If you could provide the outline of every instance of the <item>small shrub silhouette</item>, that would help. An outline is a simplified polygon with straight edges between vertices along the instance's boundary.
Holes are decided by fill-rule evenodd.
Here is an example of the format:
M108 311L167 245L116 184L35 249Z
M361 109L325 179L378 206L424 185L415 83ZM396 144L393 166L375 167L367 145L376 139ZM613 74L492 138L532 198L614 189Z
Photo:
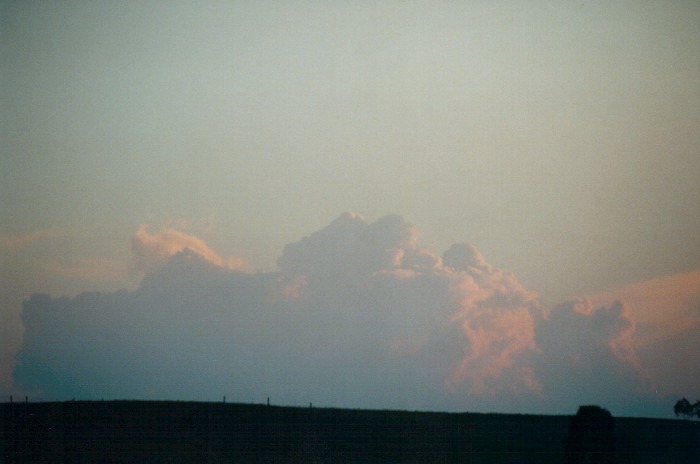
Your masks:
M580 406L576 415L570 419L569 428L565 443L568 464L582 464L597 463L604 464L616 462L616 442L613 418L609 411L598 406Z

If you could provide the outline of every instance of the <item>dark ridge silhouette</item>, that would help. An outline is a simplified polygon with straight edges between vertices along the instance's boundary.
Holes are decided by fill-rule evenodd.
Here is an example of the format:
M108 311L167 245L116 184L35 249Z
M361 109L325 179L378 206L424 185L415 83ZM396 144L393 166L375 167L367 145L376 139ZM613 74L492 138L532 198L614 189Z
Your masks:
M251 404L149 401L69 401L47 403L17 402L0 404L0 463L50 462L69 463L311 463L526 463L609 462L608 456L616 456L616 462L645 463L657 462L696 463L700 450L700 429L695 422L675 420L617 418L584 408L575 417L528 415L357 410L310 407L285 407L263 404ZM600 460L575 460L585 454L575 455L581 443L600 443L599 434L603 444L596 455ZM612 455L605 446L613 429L617 438Z

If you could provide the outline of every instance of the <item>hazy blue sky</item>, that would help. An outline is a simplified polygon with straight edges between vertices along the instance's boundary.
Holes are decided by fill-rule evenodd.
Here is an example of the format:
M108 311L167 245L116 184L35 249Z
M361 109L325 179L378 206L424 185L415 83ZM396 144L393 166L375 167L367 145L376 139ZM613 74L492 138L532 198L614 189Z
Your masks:
M170 247L156 248L167 258L180 249L176 244L197 242L217 266L245 259L247 272L276 273L285 246L322 229L347 210L361 214L367 224L396 213L421 232L417 242L438 257L454 243L471 242L493 267L510 270L546 311L567 300L583 296L607 305L624 290L634 320L637 354L643 357L642 341L674 345L669 337L683 335L687 357L663 368L655 357L646 368L658 382L667 378L665 393L697 395L698 379L699 343L693 342L700 326L700 48L700 3L693 1L468 2L44 2L0 1L0 267L2 274L0 379L4 390L13 390L9 377L14 355L22 344L21 302L36 292L58 297L92 291L139 290L140 279L158 266L132 249L134 237L170 240Z

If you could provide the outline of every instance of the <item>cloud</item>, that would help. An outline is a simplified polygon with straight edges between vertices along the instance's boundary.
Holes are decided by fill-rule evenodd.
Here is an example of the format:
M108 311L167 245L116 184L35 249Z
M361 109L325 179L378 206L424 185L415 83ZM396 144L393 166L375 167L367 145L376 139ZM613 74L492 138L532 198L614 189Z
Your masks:
M23 329L20 318L22 300L30 296L32 291L36 290L37 286L44 283L48 280L45 270L36 268L35 249L59 239L63 239L67 234L64 230L54 229L43 229L25 232L21 234L0 234L0 390L0 394L7 392L12 392L12 381L11 374L15 361L15 355L21 344Z
M661 393L678 396L690 396L700 390L700 370L697 365L700 358L700 346L697 342L700 336L700 270L633 283L591 296L591 300L599 304L605 304L615 299L625 300L631 316L637 321L637 326L632 342L641 363L646 369Z
M22 234L11 235L7 234L4 235L0 234L0 249L4 252L14 252L36 242L41 241L58 236L63 235L63 232L53 229L44 229L40 230L37 230Z
M643 394L631 380L642 374L630 340L635 327L623 305L594 309L586 302L564 304L548 312L540 308L536 293L526 290L512 273L489 265L474 246L456 243L441 256L419 244L417 228L398 216L387 216L371 223L356 214L345 213L324 228L284 248L277 272L248 273L240 260L223 260L200 239L170 229L152 236L143 225L132 238L132 250L141 269L149 271L135 291L85 293L69 299L35 295L24 304L22 316L26 332L13 377L20 387L47 397L87 397L211 399L225 395L245 401L270 396L280 403L389 408L460 410L515 410L539 412L555 398L579 398L578 393L590 390L585 399L605 403L608 385L621 394ZM591 382L601 388L586 389Z
M321 230L298 242L287 245L278 261L280 271L286 275L305 275L316 280L325 280L343 275L347 277L369 276L378 271L399 268L407 252L410 254L416 252L417 232L415 228L396 215L387 216L370 225L357 214L345 213Z
M589 297L595 304L609 304L613 301L618 300L625 301L631 315L637 322L642 332L638 331L634 341L637 348L656 343L675 336L700 329L700 270L632 283L612 290L598 293Z
M505 389L512 392L524 388L535 389L539 388L530 366L524 365L523 360L534 352L534 327L536 318L540 315L535 293L526 291L512 274L488 265L476 248L467 244L455 244L442 255L446 271L451 279L451 292L460 305L452 320L458 324L467 342L467 349L457 369L453 371L450 381L452 385L466 381L471 385L471 390L476 393L493 392Z
M647 375L638 361L632 342L635 324L624 304L616 302L609 307L594 307L589 300L581 299L560 304L553 308L546 318L537 326L536 341L542 352L535 362L536 375L545 386L547 395L558 398L561 403L574 407L577 402L595 403L603 399L620 404L648 393L652 390Z
M187 249L196 254L206 261L215 266L230 269L244 269L246 265L245 260L238 258L223 259L207 246L205 242L194 236L188 235L173 229L166 229L155 235L150 234L148 225L141 225L130 241L137 268L143 271L151 271L163 265L172 256Z

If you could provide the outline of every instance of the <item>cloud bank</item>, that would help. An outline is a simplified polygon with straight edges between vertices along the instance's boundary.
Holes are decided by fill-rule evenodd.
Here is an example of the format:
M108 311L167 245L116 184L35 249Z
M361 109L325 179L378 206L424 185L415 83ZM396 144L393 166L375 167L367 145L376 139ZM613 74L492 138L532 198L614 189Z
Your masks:
M623 304L595 308L586 300L564 303L547 311L539 304L536 293L524 289L512 273L489 265L473 245L455 244L441 255L419 245L417 228L398 216L387 216L372 223L347 212L316 233L286 246L278 261L278 272L248 273L241 258L222 259L201 240L170 229L152 236L144 226L131 238L135 262L146 274L137 290L111 293L85 293L69 299L36 294L24 303L22 317L26 330L13 378L19 387L46 398L159 398L215 400L225 395L235 401L263 401L266 396L281 404L309 404L351 407L571 413L581 403L602 403L615 412L629 412L629 404L646 399L651 391L630 339L636 327Z

